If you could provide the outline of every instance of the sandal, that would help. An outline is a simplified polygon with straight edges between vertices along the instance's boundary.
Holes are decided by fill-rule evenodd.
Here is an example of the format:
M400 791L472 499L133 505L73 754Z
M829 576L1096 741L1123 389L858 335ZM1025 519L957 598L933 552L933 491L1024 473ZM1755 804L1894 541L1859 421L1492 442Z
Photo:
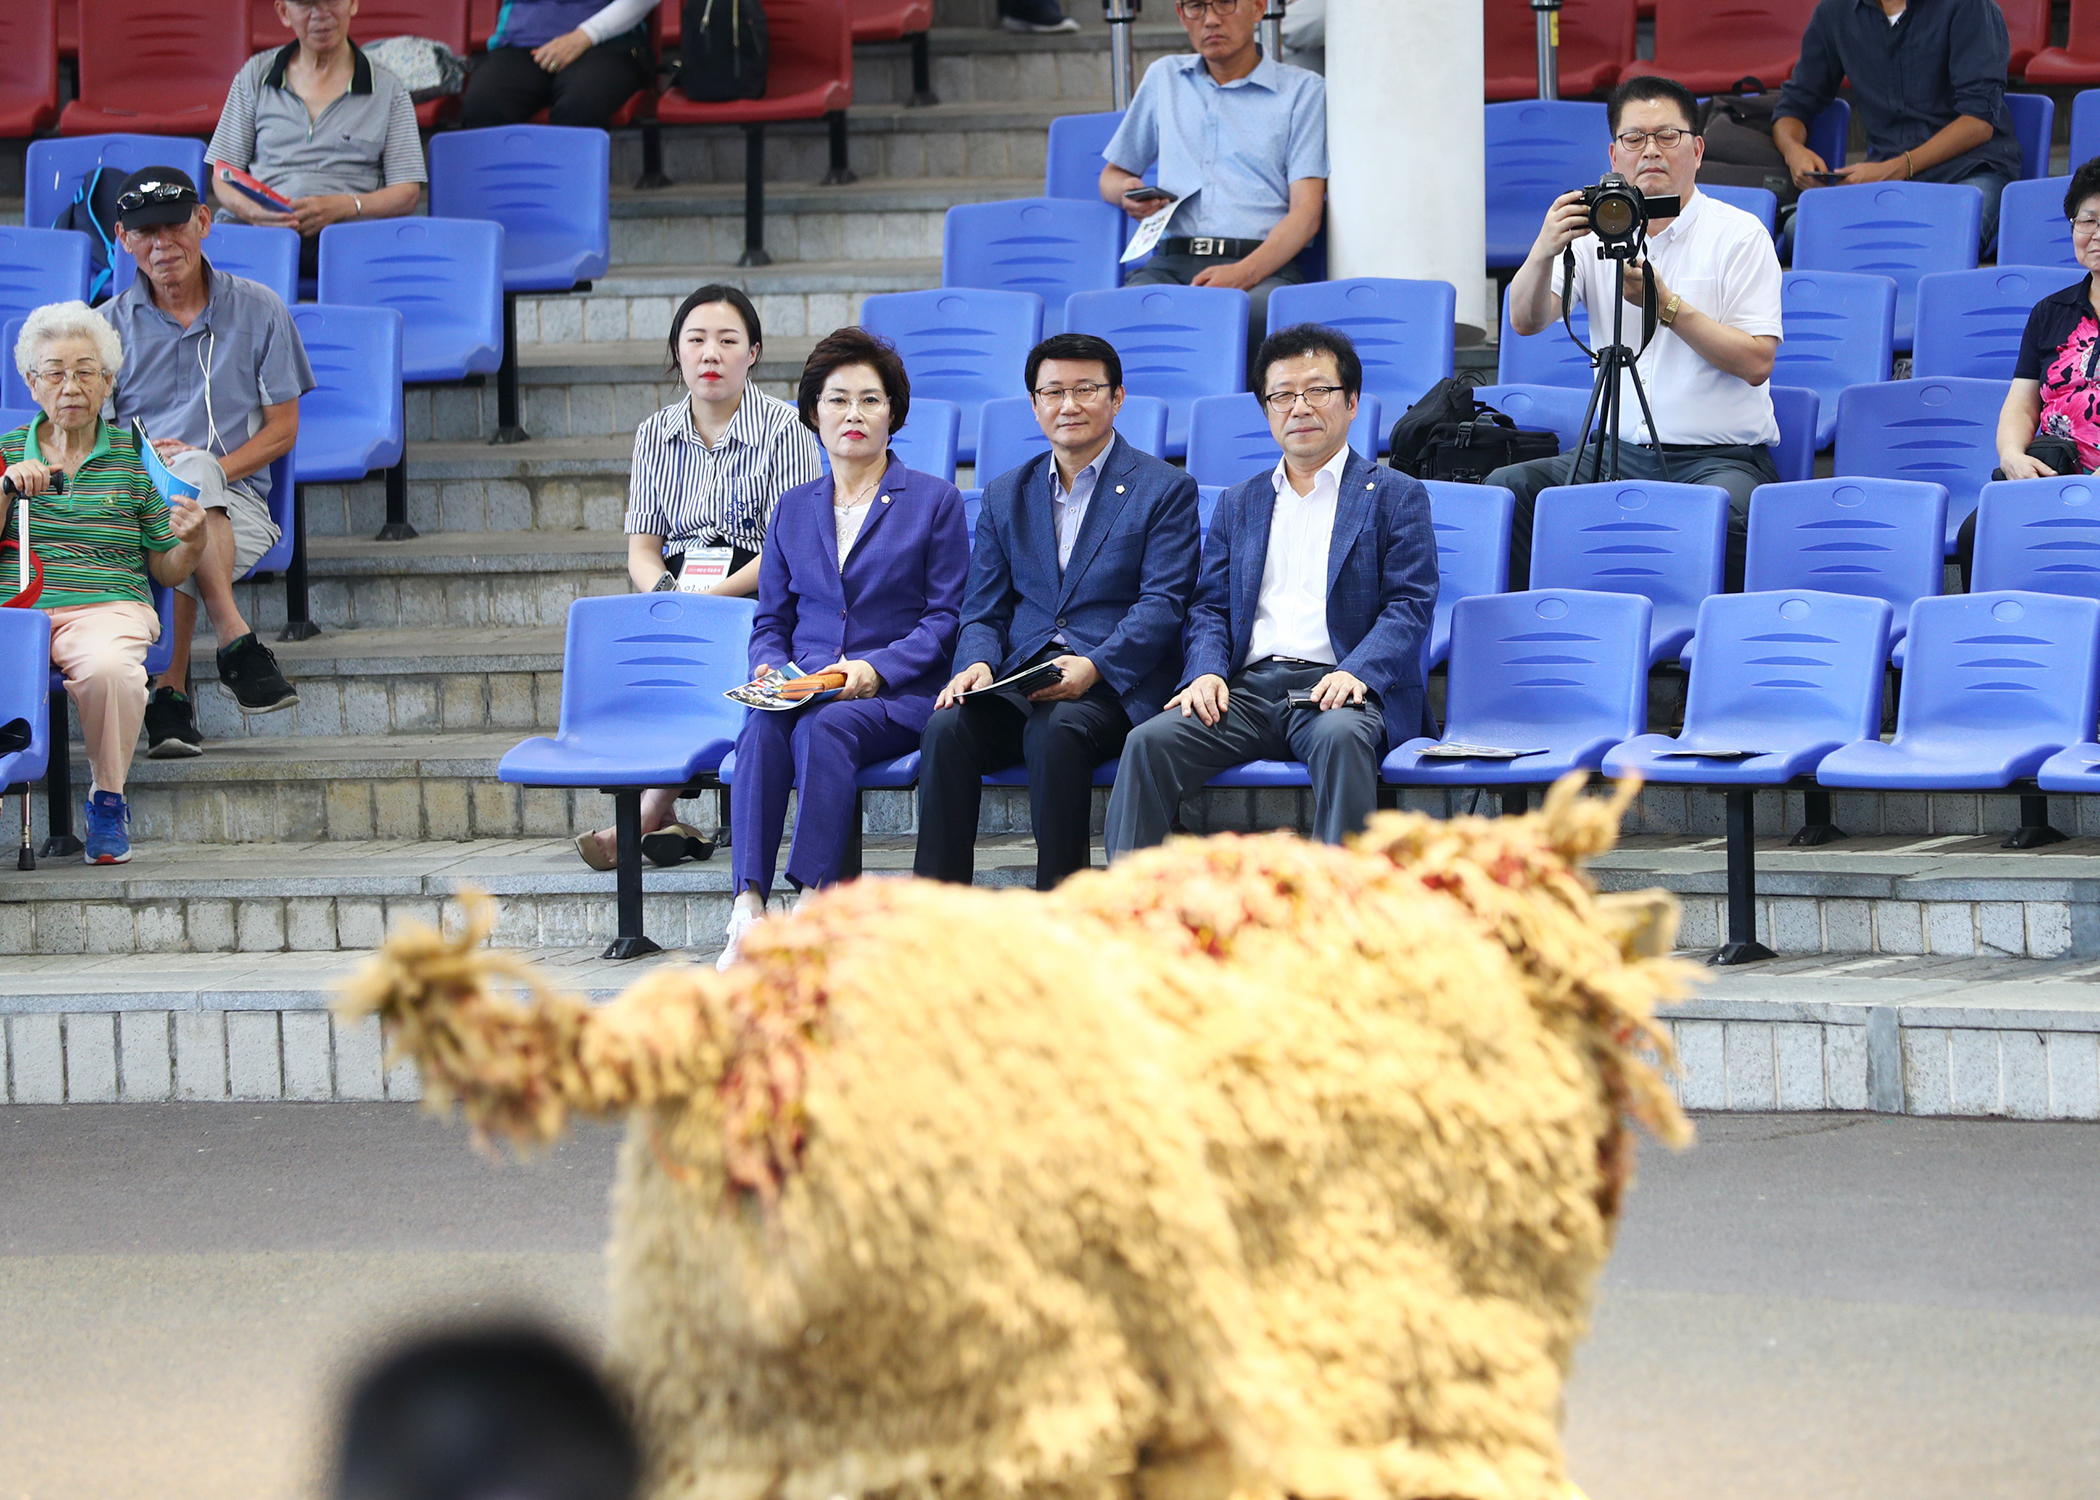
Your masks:
M609 849L606 842L597 831L588 831L576 836L574 843L576 850L586 865L594 871L609 872L617 868L616 845Z
M688 859L699 861L711 858L716 845L685 824L674 822L657 831L643 836L640 843L642 853L658 866L672 866Z

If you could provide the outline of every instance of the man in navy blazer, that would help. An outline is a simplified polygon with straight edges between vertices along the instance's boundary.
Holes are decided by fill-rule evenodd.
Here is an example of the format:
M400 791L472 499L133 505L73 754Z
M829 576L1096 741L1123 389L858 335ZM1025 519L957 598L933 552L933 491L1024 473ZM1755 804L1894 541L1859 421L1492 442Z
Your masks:
M1209 533L1187 633L1183 684L1164 712L1133 731L1125 746L1104 832L1110 859L1163 840L1182 800L1223 770L1257 758L1305 762L1315 796L1315 836L1331 844L1360 829L1376 804L1378 762L1392 744L1427 730L1421 655L1439 585L1428 494L1420 482L1352 453L1346 442L1361 388L1361 362L1346 335L1318 325L1299 325L1269 336L1257 355L1261 394L1284 457L1275 469L1234 486L1221 497ZM1308 706L1292 706L1294 691L1311 695Z
M1199 546L1196 484L1187 474L1133 447L1113 429L1123 398L1121 361L1112 345L1092 335L1062 334L1041 342L1028 356L1025 382L1051 450L992 480L982 495L953 676L923 734L916 875L969 883L981 801L981 776L1022 762L1027 766L1039 891L1088 866L1092 779L1097 766L1118 756L1133 726L1154 715L1181 677L1181 633L1196 573ZM1055 662L1064 678L1025 696L1011 689L958 702L960 696L1040 662Z

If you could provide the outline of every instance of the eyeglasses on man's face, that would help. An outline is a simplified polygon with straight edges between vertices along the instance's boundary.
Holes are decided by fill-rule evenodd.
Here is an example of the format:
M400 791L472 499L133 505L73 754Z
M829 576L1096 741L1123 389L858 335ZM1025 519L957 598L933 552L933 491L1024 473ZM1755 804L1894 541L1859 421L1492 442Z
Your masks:
M1629 154L1643 151L1646 142L1653 141L1655 145L1664 150L1674 149L1693 132L1679 127L1665 127L1648 131L1630 129L1620 132L1615 138L1617 145Z
M887 410L889 401L886 395L870 395L851 399L843 394L830 394L821 399L820 405L824 411L834 416L843 416L849 413L866 412L872 414Z
M1051 408L1062 406L1068 397L1082 406L1092 406L1104 398L1111 389L1106 383L1086 382L1063 387L1055 386L1035 389L1032 393L1038 403Z
M1182 16L1194 20L1200 20L1210 13L1214 13L1221 17L1232 15L1239 9L1242 0L1178 0L1177 9Z
M1338 385L1312 386L1301 391L1277 391L1266 394L1261 398L1270 410L1280 414L1290 411L1301 398L1313 410L1324 410L1334 405L1345 389Z

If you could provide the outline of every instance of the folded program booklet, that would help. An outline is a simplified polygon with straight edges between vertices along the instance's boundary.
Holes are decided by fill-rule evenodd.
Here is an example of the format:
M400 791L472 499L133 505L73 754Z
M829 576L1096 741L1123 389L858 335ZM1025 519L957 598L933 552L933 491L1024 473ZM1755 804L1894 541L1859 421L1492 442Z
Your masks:
M247 172L220 162L216 168L218 178L262 207L280 213L292 212L292 202L282 194Z
M1063 680L1063 670L1054 662L1046 661L1026 668L983 687L970 690L957 695L956 702L964 703L1008 691L1018 692L1024 696Z
M1667 758L1704 758L1722 760L1741 760L1760 757L1771 752L1756 749L1684 747L1658 751L1659 756Z
M1455 743L1444 743L1427 747L1420 752L1420 758L1512 760L1532 755L1547 753L1546 747L1523 749L1483 746Z
M141 421L135 417L131 425L142 464L163 500L171 505L177 496L195 499L201 494L198 486L174 475L155 448Z

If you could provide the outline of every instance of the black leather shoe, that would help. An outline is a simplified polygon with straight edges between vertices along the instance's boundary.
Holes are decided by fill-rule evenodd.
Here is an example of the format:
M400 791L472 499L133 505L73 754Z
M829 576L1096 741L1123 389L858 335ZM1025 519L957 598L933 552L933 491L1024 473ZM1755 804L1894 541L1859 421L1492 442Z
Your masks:
M713 842L698 835L696 831L683 824L673 823L660 830L643 836L640 844L642 853L656 866L671 866L688 859L699 861L709 859L716 848Z

